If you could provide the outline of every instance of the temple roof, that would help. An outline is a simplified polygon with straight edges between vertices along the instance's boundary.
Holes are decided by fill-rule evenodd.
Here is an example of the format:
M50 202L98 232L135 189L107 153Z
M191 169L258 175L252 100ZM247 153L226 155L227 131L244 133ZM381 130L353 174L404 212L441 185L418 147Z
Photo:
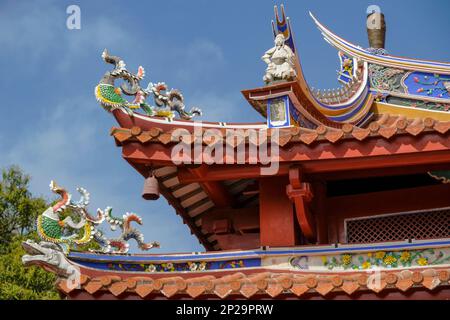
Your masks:
M256 179L260 177L258 166L246 164L220 165L206 165L202 162L195 165L175 165L171 150L179 142L179 138L171 134L180 128L185 128L183 140L193 144L188 147L194 149L193 142L197 139L194 126L188 126L193 122L174 120L169 122L141 115L132 122L127 114L115 109L114 114L120 124L128 127L113 127L110 134L115 138L117 145L122 146L124 158L143 174L148 170L145 165L152 165L156 176L161 186L160 191L206 248L219 249L214 232L204 229L203 217L217 208L231 206L248 207L257 203L259 198L257 193L251 191ZM337 171L345 172L344 176L351 178L351 171L375 169L382 164L384 168L400 166L404 168L422 163L430 165L433 161L433 152L448 153L450 146L448 138L450 121L442 121L429 118L408 118L403 115L383 114L371 121L365 129L348 124L339 129L322 126L312 129L297 127L275 129L279 133L280 165L279 174L287 174L289 167L293 164L301 165L305 173L331 173ZM208 123L199 132L214 128L224 133L229 128L267 130L262 126L255 124L248 127L244 124ZM246 130L238 130L236 140L222 142L236 149L241 143L258 145L259 141L253 140ZM201 143L205 146L212 142L205 138ZM436 165L442 164L446 158L440 157ZM272 129L268 129L268 136L272 134Z
M203 134L212 128L223 135L218 144L238 151L240 146L259 147L278 134L279 157L271 160L281 164L277 175L288 176L291 167L300 167L304 175L326 174L328 180L334 174L352 178L357 171L386 169L419 170L436 165L439 171L450 159L450 144L448 137L450 126L450 64L397 57L389 54L382 48L363 49L337 36L311 16L327 42L339 50L340 69L338 77L341 88L330 90L317 90L309 86L302 71L300 55L296 48L289 20L281 7L281 16L275 8L274 38L282 34L285 40L282 46L289 46L295 56L290 67L295 69L295 77L265 81L265 86L241 91L252 107L267 119L267 123L234 123L193 121L194 117L202 114L196 107L187 112L180 90L170 89L163 83L150 83L145 89L139 84L144 76L143 67L135 74L129 72L121 58L109 55L106 50L102 56L105 61L114 65L114 69L106 73L95 90L96 96L102 106L113 114L119 125L110 131L117 145L122 147L122 156L146 178L153 171L159 182L161 192L207 249L221 249L217 244L215 232L204 229L203 218L218 208L245 208L258 202L258 191L251 188L261 176L262 160L254 155L246 155L243 163L211 162L211 155L201 149L201 159L187 164L180 155L171 153L181 140L191 151L195 151L195 145L211 146L219 141ZM229 141L223 138L228 130L234 130L235 138ZM123 80L131 86L115 87L115 80ZM266 134L266 138L255 139L251 132ZM132 102L125 100L121 93L135 97ZM147 97L153 97L156 107L146 102ZM140 108L145 114L133 111Z
M442 230L430 236L426 233L396 235L398 241L380 240L349 240L347 227L339 219L357 219L353 216L340 215L328 209L337 197L357 204L365 202L361 214L374 215L380 212L367 213L366 198L336 194L326 189L328 182L377 177L427 174L438 179L433 173L450 169L450 64L391 56L381 47L363 49L335 35L311 15L327 42L339 50L340 68L338 79L343 86L337 89L321 91L310 88L304 77L288 19L281 7L281 19L276 8L273 26L275 45L261 57L268 65L262 87L241 91L250 105L268 120L264 123L233 123L192 121L203 112L196 106L187 111L182 93L160 82L141 87L145 72L141 66L135 75L127 70L123 60L104 51L101 58L115 68L106 72L94 90L102 107L114 116L119 125L110 132L126 161L145 178L143 197L147 200L157 200L160 192L209 253L128 254L128 240L135 239L142 251L160 246L157 241L147 243L139 230L131 227L132 222L142 224L142 218L130 212L120 217L112 215L112 208L98 209L96 217L88 213L89 192L78 187L81 197L76 203L67 191L52 181L49 187L62 198L38 217L37 231L43 241L39 243L29 240L21 244L27 253L22 259L25 265L38 265L58 275L57 287L65 296L77 298L171 298L240 299L244 298L319 299L397 298L446 295L450 289L450 244L444 229L448 215L447 198L426 196L448 192L450 185L444 185L428 176L431 181L424 194L422 187L412 188L408 184L396 198L402 205L393 210L394 214L408 207L411 198L431 198L433 207L421 206L421 214L429 215L433 211ZM65 224L79 228L68 218L61 220L61 214L67 207L81 216L84 232L82 238L66 237L62 231ZM119 226L121 232L120 238L108 239L98 227L105 221L113 231ZM70 251L93 239L102 249L85 252ZM400 214L417 214L417 203L411 203L412 209ZM373 191L370 203L378 201L380 192ZM80 274L80 282L73 285L71 277ZM270 53L280 49L279 55L272 60ZM145 101L153 96L155 107ZM373 37L371 43L385 43ZM135 97L129 102L122 94ZM382 190L391 197L396 192ZM358 233L368 233L364 225ZM263 170L273 166L274 170L267 173ZM384 234L371 227L373 233ZM335 233L333 239L326 233Z
M325 40L335 48L360 59L368 62L390 67L407 69L433 73L437 73L450 74L450 63L448 62L433 61L421 59L408 58L386 54L377 54L352 43L338 36L326 27L310 12L311 17L323 36Z
M394 271L380 270L380 282L378 287L374 286L374 282L369 273L353 272L321 275L316 273L302 272L291 272L287 273L267 271L250 273L232 272L224 276L204 275L187 277L175 276L156 277L146 276L131 276L123 278L119 275L105 275L91 278L83 273L81 280L81 289L75 289L67 286L66 280L60 280L57 285L58 289L69 295L77 295L80 291L84 291L91 295L111 294L116 297L128 294L135 294L144 299L162 295L168 298L180 298L185 297L196 298L200 296L204 299L211 298L229 299L238 298L273 298L300 297L304 298L325 297L339 297L348 298L355 293L363 294L368 292L377 294L382 293L388 294L399 290L403 292L413 289L424 289L432 292L449 285L450 268L438 268L426 267Z
M447 119L450 101L450 63L400 57L388 54L384 48L371 48L365 49L338 36L324 26L310 13L311 17L327 42L339 51L340 69L338 73L338 80L342 86L337 88L321 90L310 87L307 82L302 70L300 54L296 49L289 19L285 17L284 10L281 6L281 22L275 6L275 13L278 29L274 31L274 36L281 33L288 39L284 42L296 53L295 66L296 77L294 81L278 81L270 83L263 87L243 91L244 95L250 104L261 114L268 119L268 126L272 127L268 111L268 107L273 100L287 95L289 99L285 104L289 105L285 110L291 120L280 126L287 126L291 125L312 128L323 125L328 127L339 128L346 124L350 124L360 127L366 127L372 117L381 115L378 104L386 106L397 114L409 115L412 111L418 117L443 117ZM417 108L422 108L421 114L412 110ZM440 110L447 114L439 114ZM370 13L367 19L372 19ZM384 15L382 19L384 28Z
M291 142L309 145L315 142L325 142L336 143L355 139L361 141L371 138L389 139L395 136L406 135L417 136L423 133L434 133L445 135L450 128L450 121L441 121L430 118L411 118L401 115L382 114L377 119L370 122L366 128L360 128L347 123L341 128L329 128L322 126L312 129L297 127L284 128L280 129L280 146L282 147ZM168 127L162 128L156 124L148 130L143 130L139 127L125 128L117 127L113 127L110 132L115 139L118 146L120 146L125 142L158 143L165 145L179 142L178 138L171 135L175 130L180 129L178 125L174 124ZM236 132L245 143L252 143L245 131ZM229 126L219 123L215 123L215 128L224 131L229 128L234 128L234 125ZM190 133L190 138L185 140L195 142L195 133ZM240 125L240 129L251 129L251 126ZM210 129L210 126L201 128L204 131ZM205 144L209 143L205 140Z

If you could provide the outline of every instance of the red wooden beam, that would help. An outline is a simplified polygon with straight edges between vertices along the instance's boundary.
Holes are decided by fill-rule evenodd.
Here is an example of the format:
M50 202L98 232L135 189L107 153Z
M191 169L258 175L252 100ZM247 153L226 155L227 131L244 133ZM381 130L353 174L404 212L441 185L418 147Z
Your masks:
M441 135L432 133L428 133L418 137L403 135L389 140L377 138L368 139L363 141L348 140L340 143L318 142L308 145L303 143L295 142L279 149L279 163L294 162L310 163L320 162L319 171L323 171L327 164L331 164L327 171L346 170L352 167L354 163L365 166L365 162L360 163L360 159L365 159L370 162L375 163L379 163L379 159L383 160L394 155L401 158L400 162L404 160L402 156L410 157L413 154L421 155L426 153L425 160L416 160L420 163L427 163L427 159L430 154L439 153L445 153L448 161L450 158L450 139L445 135ZM159 143L152 143L142 144L139 142L128 142L123 145L123 156L133 161L144 163L155 163L166 165L181 163L184 158L177 154L172 154L173 144L164 145ZM245 158L246 164L250 165L250 159L247 153ZM351 166L345 164L353 158L354 161ZM221 163L226 163L226 155L225 153ZM384 167L386 163L382 162L378 167ZM333 161L337 160L346 160L342 163Z
M313 220L307 204L312 201L313 193L312 195L310 184L302 182L300 169L298 167L294 167L289 170L289 178L290 184L286 188L286 192L290 200L294 202L295 206L295 211L297 219L303 234L309 241L314 242L316 238L315 222Z
M229 193L228 191L222 183L218 181L204 181L207 174L206 166L202 164L202 166L194 168L185 168L189 173L198 180L203 189L209 197L214 204L219 207L228 207L233 205L234 201L233 197Z
M349 158L326 160L313 160L293 163L301 164L304 175L316 175L321 179L325 178L330 179L354 178L363 177L404 174L409 174L449 168L450 158L450 150L446 151L434 152L424 152L408 154L384 156L373 157ZM207 167L207 172L201 180L191 174L186 169L180 168L178 176L181 182L186 183L205 181L240 179L248 179L261 177L261 168L257 165L211 165ZM292 163L280 163L279 169L276 175L287 175L290 167Z
M261 167L257 165L209 165L206 170L206 173L203 178L205 180L199 180L196 176L192 175L188 169L184 168L179 168L178 173L178 177L181 183L187 183L203 181L221 181L238 179L242 179L257 178L261 176ZM289 166L287 164L283 164L280 168L276 175L288 175Z

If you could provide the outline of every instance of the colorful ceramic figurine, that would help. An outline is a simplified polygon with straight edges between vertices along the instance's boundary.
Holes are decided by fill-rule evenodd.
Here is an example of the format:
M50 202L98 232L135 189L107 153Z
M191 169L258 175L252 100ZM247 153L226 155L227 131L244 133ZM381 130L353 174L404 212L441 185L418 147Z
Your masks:
M142 233L138 230L131 227L131 221L142 225L142 219L134 213L126 213L122 218L111 216L112 208L108 206L105 210L97 209L97 217L92 217L87 210L87 206L89 203L89 193L83 188L77 189L81 195L81 199L77 202L72 201L71 196L65 189L59 186L52 180L49 186L51 190L62 198L38 216L37 223L37 231L42 240L59 245L66 254L71 248L88 243L92 240L100 246L100 250L92 250L104 253L127 253L129 248L128 240L135 239L140 249L144 250L148 250L154 247L159 247L159 242L145 243ZM103 233L96 227L103 223L105 218L113 231L118 225L122 231L118 238L110 239L106 238Z

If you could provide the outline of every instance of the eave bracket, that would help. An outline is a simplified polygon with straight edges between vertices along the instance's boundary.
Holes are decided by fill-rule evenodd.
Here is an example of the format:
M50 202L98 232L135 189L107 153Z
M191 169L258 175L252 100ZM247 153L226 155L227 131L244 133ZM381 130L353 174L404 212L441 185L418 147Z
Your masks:
M310 203L313 197L312 189L309 183L302 182L300 168L295 167L289 169L289 178L290 184L286 186L286 191L289 198L295 205L295 209L297 220L304 235L310 242L315 242L316 238L316 234L315 225L308 207L308 203Z

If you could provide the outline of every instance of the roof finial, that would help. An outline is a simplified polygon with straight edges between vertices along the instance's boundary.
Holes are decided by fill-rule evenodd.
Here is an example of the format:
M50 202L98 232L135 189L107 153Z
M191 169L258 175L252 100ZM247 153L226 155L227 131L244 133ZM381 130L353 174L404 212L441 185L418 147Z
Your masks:
M367 9L367 18L366 23L369 42L369 47L376 49L385 49L385 42L386 26L385 22L384 15L381 11L380 7L376 5L370 5Z

